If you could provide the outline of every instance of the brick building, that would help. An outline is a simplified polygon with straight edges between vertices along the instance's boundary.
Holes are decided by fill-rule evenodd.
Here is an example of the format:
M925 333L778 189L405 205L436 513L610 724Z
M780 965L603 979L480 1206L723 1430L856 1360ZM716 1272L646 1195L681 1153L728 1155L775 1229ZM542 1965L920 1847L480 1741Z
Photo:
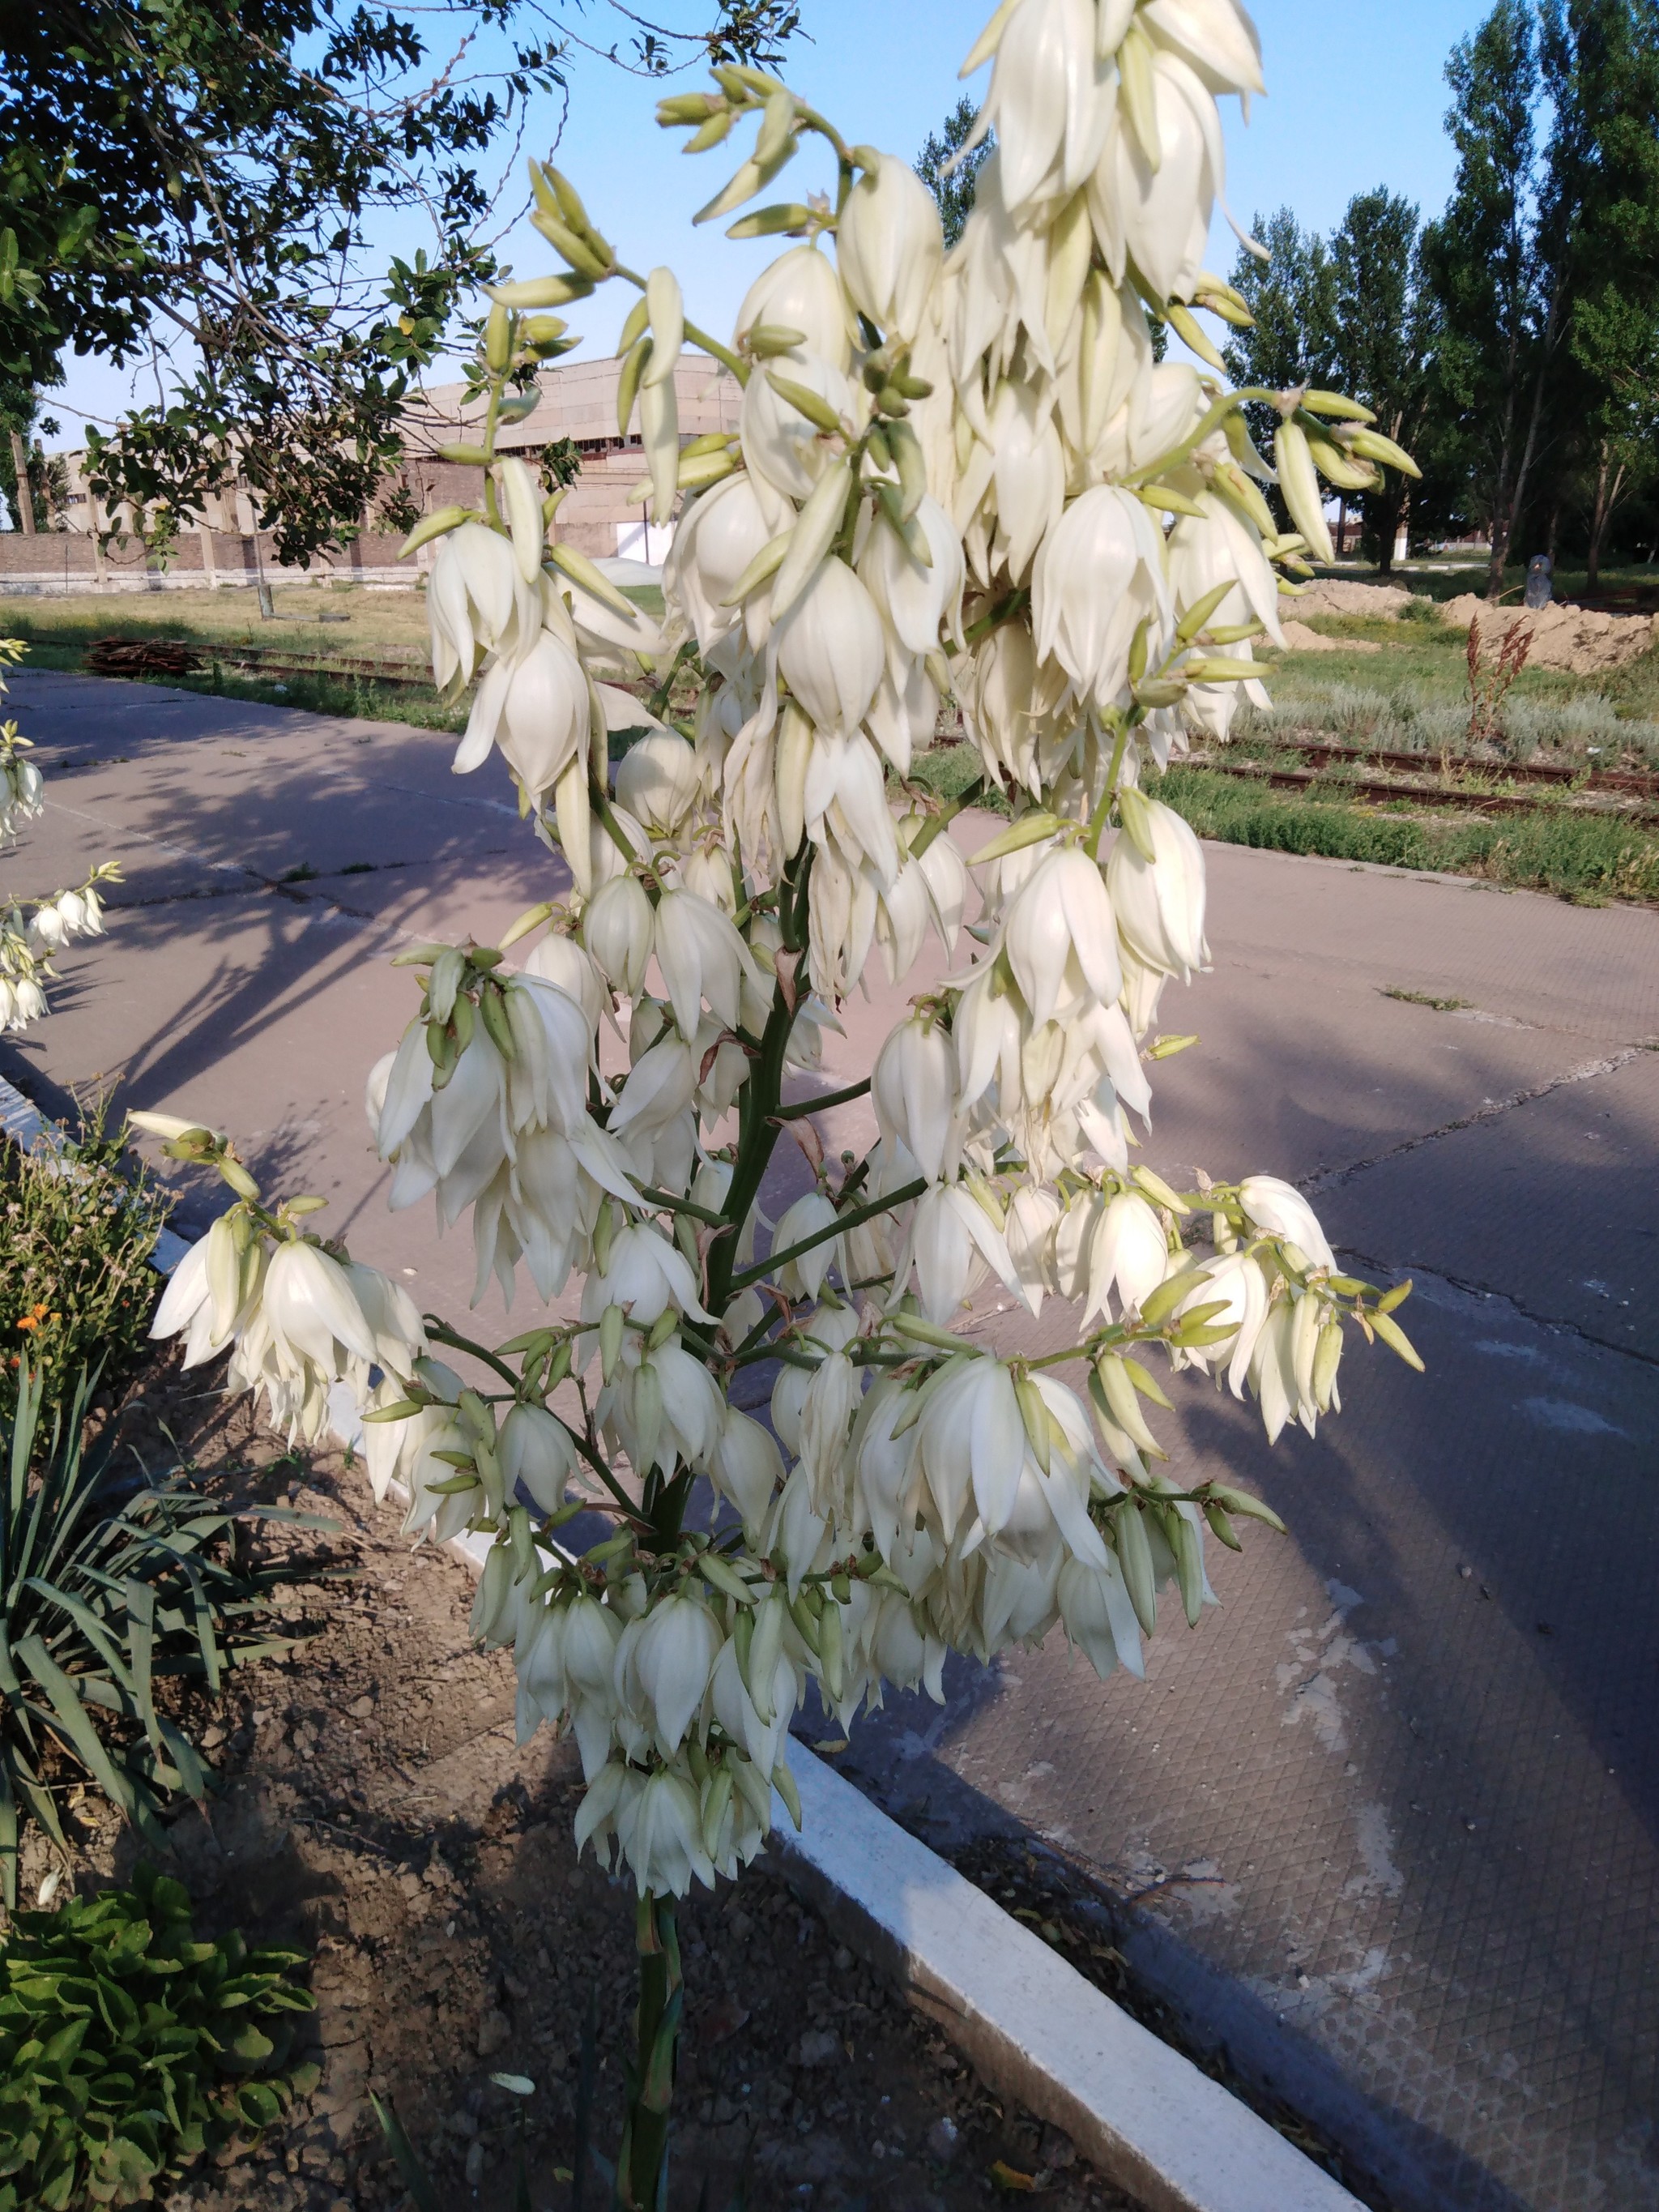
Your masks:
M276 565L270 532L255 533L251 495L240 486L210 499L205 516L185 526L164 560L132 542L100 549L95 535L105 521L85 483L83 452L64 454L67 501L45 534L0 533L0 592L146 590L291 581L300 574L382 586L408 586L412 570L430 566L429 548L408 564L397 562L399 537L369 525L350 546L300 571ZM617 429L619 359L561 362L540 373L538 404L528 417L499 433L498 451L519 454L533 466L547 447L564 438L574 443L581 468L560 510L560 533L589 556L660 560L667 533L650 528L642 506L629 497L645 473L638 432L623 438ZM474 437L483 408L463 409L463 384L429 388L409 408L407 427L409 455L402 477L422 510L480 501L483 471L436 459L435 447ZM682 440L737 426L740 391L734 377L708 355L687 351L676 365L675 385Z

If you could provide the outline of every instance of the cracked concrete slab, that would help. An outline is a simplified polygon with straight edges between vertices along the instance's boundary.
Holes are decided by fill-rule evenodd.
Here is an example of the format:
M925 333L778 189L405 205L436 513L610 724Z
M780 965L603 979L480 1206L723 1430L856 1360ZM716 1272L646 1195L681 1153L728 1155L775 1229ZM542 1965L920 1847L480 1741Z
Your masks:
M1431 1268L1474 1288L1498 1292L1534 1319L1568 1325L1595 1340L1659 1361L1659 1050L1644 1049L1611 1060L1425 1144L1346 1176L1320 1197L1322 1216L1334 1238L1359 1253L1386 1246L1394 1267Z
M1202 1032L1203 1047L1159 1067L1149 1158L1159 1167L1265 1168L1316 1186L1339 1239L1383 1274L1418 1276L1407 1321L1430 1372L1349 1353L1341 1418L1267 1452L1252 1414L1206 1389L1181 1388L1173 1467L1254 1483L1291 1527L1213 1564L1220 1605L1194 1633L1169 1622L1150 1648L1147 1684L1096 1680L1058 1650L951 1673L947 1707L901 1698L858 1731L843 1765L937 1842L993 1831L1049 1848L1119 1912L1120 1947L1179 2014L1340 2140L1401 2212L1659 2212L1659 2039L1649 1992L1659 1979L1659 1749L1643 1702L1659 1668L1653 1438L1659 1427L1650 1242L1659 1066L1659 915L1211 846L1215 975L1166 998L1163 1026ZM485 772L457 786L447 739L125 686L33 678L61 747L95 761L55 793L204 790L199 851L230 861L305 850L297 826L326 821L333 858L375 860L375 871L130 909L67 962L53 1019L0 1046L0 1067L50 1104L100 1069L123 1078L126 1096L236 1127L271 1180L330 1197L330 1221L432 1306L462 1316L472 1279L468 1239L434 1243L428 1209L388 1217L360 1110L363 1077L407 1018L411 986L386 963L405 935L474 927L482 938L552 884ZM860 1073L904 997L944 972L934 957L905 987L850 1004L822 1081ZM993 1299L981 1318L1001 1343L1066 1344L1066 1312L1052 1302L1024 1336ZM406 857L392 785L434 800L442 832ZM868 1120L860 1104L828 1116L831 1143L856 1142ZM774 1208L799 1165L786 1154L768 1191ZM1442 1011L1387 993L1474 1002Z

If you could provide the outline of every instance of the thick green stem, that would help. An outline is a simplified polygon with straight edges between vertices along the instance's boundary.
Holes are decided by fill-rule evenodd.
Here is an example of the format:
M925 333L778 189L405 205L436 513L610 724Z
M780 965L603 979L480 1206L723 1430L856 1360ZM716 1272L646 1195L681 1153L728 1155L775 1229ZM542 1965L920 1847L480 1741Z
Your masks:
M635 2056L629 2071L627 2118L617 2177L617 2201L623 2212L662 2212L666 2202L666 2160L668 2130L684 1994L674 1899L647 1893L640 1900L636 1915L636 1945L639 1959L639 2001L635 2018Z

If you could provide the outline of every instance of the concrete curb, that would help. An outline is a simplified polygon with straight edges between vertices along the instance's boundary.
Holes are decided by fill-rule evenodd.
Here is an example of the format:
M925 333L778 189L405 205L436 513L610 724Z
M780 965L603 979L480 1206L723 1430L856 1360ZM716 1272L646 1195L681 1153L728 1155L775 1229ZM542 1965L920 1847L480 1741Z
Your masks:
M983 2080L1064 2131L1100 2172L1153 2212L1361 2212L1358 2201L1241 2102L1123 2012L1042 1942L897 1824L797 1739L788 1739L787 1753L802 1804L803 1832L796 1836L779 1800L775 1830L785 1876L846 1942L903 1988L911 2000L966 2054ZM54 1127L0 1078L0 1131L25 1146L53 1142ZM469 1531L445 1547L475 1575L481 1573L490 1543ZM343 1445L361 1446L362 1425L342 1406L333 1428ZM155 1263L168 1274L187 1247L166 1231L172 1249Z
M981 2078L1065 2131L1098 2169L1155 2212L1337 2212L1358 2202L1240 2101L1123 2012L1040 1939L896 1824L797 1740L787 1747L803 1808L803 1833L782 1830L785 1872L839 1935L907 1988L911 1998L969 2057Z

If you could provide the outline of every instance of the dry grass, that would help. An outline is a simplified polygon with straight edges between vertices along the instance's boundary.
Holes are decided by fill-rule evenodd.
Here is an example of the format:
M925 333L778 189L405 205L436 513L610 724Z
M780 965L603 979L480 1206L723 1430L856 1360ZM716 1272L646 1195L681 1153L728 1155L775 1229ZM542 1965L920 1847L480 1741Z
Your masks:
M105 635L175 638L208 648L251 645L276 650L358 655L377 653L414 657L425 651L427 625L423 592L375 589L343 582L273 585L276 621L261 619L255 591L245 588L195 588L106 595L90 592L0 599L0 631L28 639L37 666L74 666L88 641Z

